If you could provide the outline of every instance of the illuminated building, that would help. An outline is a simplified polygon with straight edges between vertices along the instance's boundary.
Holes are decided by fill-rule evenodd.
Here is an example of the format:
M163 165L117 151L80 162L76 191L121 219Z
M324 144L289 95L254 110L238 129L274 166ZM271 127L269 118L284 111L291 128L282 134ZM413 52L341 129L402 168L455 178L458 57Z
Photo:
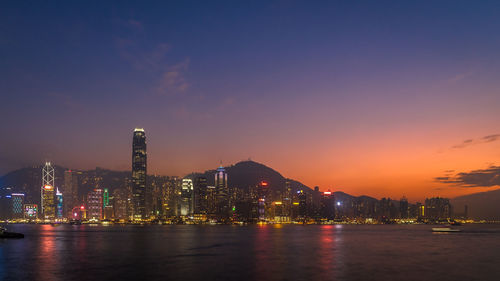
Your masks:
M409 217L409 206L407 198L403 196L400 201L400 218L403 219L408 219Z
M103 219L108 220L112 218L113 216L113 206L110 205L110 199L109 192L107 188L105 188L103 194Z
M257 193L258 191L258 217L260 221L264 221L266 217L266 211L265 213L266 207L266 198L269 192L269 183L265 181L261 181L258 186Z
M2 187L4 188L0 188L0 219L7 220L5 219L10 219L12 216L12 197L11 192L12 194L12 188L10 187Z
M321 195L320 202L320 217L328 220L334 220L335 218L335 199L333 193L329 190L325 192L324 191Z
M61 218L63 217L63 195L56 187L56 217L60 219Z
M217 196L216 187L214 186L207 186L207 210L208 214L215 215L217 211Z
M290 222L290 216L287 216L285 213L285 204L281 201L275 201L277 202L273 202L274 211L273 209L274 215L274 221L279 223Z
M285 183L285 190L284 195L282 200L283 206L283 212L284 216L286 216L290 218L292 217L292 205L293 201L292 194L291 183L289 179L287 179Z
M436 220L446 220L452 217L452 208L449 199L445 198L437 197L434 198L429 198L425 200L425 213L424 217L427 219Z
M70 218L73 216L72 212L73 208L79 205L78 198L78 172L70 170L66 170L64 173L64 183L62 192L64 200L63 203L63 210L64 216Z
M25 194L21 193L13 193L11 194L12 206L12 216L10 216L14 219L19 219L23 218L24 214L23 213L23 206L24 202Z
M302 190L301 190L297 192L298 202L298 215L299 219L306 219L307 215L307 204L306 202L307 198L306 193Z
M107 188L105 188L103 194L103 207L105 207L109 205L109 192Z
M24 212L24 218L29 220L33 220L37 219L38 215L38 205L36 204L24 204L23 208Z
M128 219L127 213L128 198L127 194L127 190L123 188L119 188L114 190L113 193L114 200L113 205L114 213L114 217L118 219Z
M55 175L54 170L50 162L46 162L42 170L42 176L41 199L41 207L42 215L44 219L54 219L56 214L55 205L54 198L55 200L55 189L54 185Z
M208 200L207 179L204 177L197 177L195 181L194 188L194 195L195 193L194 199L195 203L194 212L196 214L208 214Z
M181 200L180 205L180 215L183 216L188 216L193 214L193 183L192 179L186 178L182 180L182 184L180 200Z
M217 215L221 218L227 218L229 210L228 189L227 174L224 167L220 166L216 171L215 176L215 185L217 196L216 202L217 208Z
M144 129L136 128L133 133L132 154L132 190L133 212L133 218L137 220L146 219L146 199L147 195L146 186L147 164L146 142L146 138Z
M113 206L109 205L108 206L104 206L103 215L103 219L105 220L109 220L113 218Z
M98 220L102 219L103 211L103 190L98 188L88 193L87 198L87 218L90 219Z
M313 213L314 215L318 215L320 212L320 207L321 209L320 203L321 205L321 199L323 195L323 193L319 191L319 186L315 186L311 196Z

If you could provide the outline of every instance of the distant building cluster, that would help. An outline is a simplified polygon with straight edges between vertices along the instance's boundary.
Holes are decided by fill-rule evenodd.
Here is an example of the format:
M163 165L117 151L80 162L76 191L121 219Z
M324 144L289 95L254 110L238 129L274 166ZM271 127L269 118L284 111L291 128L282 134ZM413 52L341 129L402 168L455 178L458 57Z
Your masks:
M274 186L265 178L251 186L233 186L223 165L215 169L213 181L204 175L191 175L184 178L147 175L147 155L145 130L136 128L133 133L132 146L132 164L130 176L125 178L111 177L111 182L104 180L102 174L70 170L64 171L62 175L56 175L54 167L48 162L42 167L41 174L39 201L35 201L33 196L26 198L25 194L13 192L11 187L0 188L0 219L40 222L109 222L132 223L154 222L177 223L326 223L359 221L360 222L387 223L409 220L420 221L445 221L453 218L452 206L447 198L427 198L424 203L409 204L406 198L397 201L386 198L378 200L368 197L337 196L331 191L320 192L317 186L313 190L292 188L291 180L286 180L283 186ZM62 185L57 187L54 180L62 176Z

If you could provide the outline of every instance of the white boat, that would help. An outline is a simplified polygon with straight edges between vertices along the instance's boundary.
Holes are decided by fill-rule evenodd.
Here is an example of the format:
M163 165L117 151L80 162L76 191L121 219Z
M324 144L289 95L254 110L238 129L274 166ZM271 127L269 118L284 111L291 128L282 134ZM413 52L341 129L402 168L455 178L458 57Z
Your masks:
M459 232L462 231L458 229L454 229L447 227L438 227L436 228L432 228L432 231L435 232Z

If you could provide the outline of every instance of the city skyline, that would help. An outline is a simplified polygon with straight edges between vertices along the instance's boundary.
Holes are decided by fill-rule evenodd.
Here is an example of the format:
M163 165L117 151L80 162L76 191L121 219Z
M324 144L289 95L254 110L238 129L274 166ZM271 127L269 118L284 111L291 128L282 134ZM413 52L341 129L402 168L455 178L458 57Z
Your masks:
M279 170L285 176L322 189L342 190L350 194L397 198L403 195L415 201L430 196L450 197L496 189L500 162L500 117L497 112L500 101L497 73L500 63L496 51L500 45L495 33L499 26L497 4L489 2L474 5L465 1L406 3L351 5L333 2L310 5L300 2L273 1L265 4L195 3L167 3L139 6L134 3L103 3L98 12L82 3L20 5L7 2L0 13L2 26L0 45L4 57L0 83L4 101L0 104L3 120L0 130L10 133L0 142L0 174L49 160L66 167L89 169L97 166L117 170L130 170L130 160L128 156L130 128L144 127L148 134L148 173L179 176L214 168L221 159L226 165L250 158Z
M319 186L322 191L337 191L346 192L354 196L369 196L380 199L386 197L396 199L403 197L407 197L413 202L423 201L429 197L435 196L448 197L444 194L450 194L441 192L443 190L437 189L420 196L411 196L411 193L404 193L403 189L400 194L379 193L380 190L371 190L370 193L355 193L347 189L343 189L334 185L327 186ZM134 155L138 153L143 154L146 158L146 153L140 151L145 151L145 129L141 128L136 128L133 130L134 136L134 141L131 143L133 150L132 164L134 168ZM196 173L205 172L211 170L216 170L217 166L220 168L231 166L242 161L246 161L250 160L255 161L255 159L248 158L233 162L223 164L223 160L219 161L219 165L214 165L198 170L194 170L180 175L174 174L150 173L150 175L159 176L179 177L182 178L192 173ZM90 170L97 168L101 168L119 171L126 171L131 169L116 169L105 167L98 165L84 168L68 167L57 163L55 164L70 170L65 172ZM458 196L466 194L472 194L484 191L496 190L495 185L491 188L480 189L478 188L470 188L470 192L464 193L459 193ZM313 182L311 184L303 182L298 178L296 177L283 174L283 177L297 180L312 189L318 185ZM483 173L487 174L491 169L495 172L496 167L490 167L490 169L486 169L479 171L471 171L471 176L478 173ZM141 134L141 138L143 138L143 147L139 144L135 144L137 133ZM437 179L432 179L435 181L452 181L452 177L441 177ZM36 166L41 165L41 163L34 163L29 166ZM449 175L453 171L445 171L445 174ZM143 164L139 163L139 166L146 165L144 161ZM469 145L467 140L463 145ZM50 165L50 161L44 161ZM144 175L148 174L144 170ZM145 186L144 182L141 186ZM130 168L130 161L128 165ZM143 195L138 195L136 196L145 196ZM217 161L211 161L215 163ZM261 163L258 160L257 163ZM465 178L468 175L464 175ZM267 163L262 163L267 165Z

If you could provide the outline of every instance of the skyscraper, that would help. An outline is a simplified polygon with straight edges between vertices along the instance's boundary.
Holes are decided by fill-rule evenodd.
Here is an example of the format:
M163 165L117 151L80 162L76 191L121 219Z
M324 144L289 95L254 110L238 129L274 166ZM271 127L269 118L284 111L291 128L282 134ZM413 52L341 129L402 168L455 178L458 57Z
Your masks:
M146 185L147 163L146 142L146 138L144 129L140 128L136 128L133 133L132 154L132 178L133 212L133 217L135 220L146 219Z
M320 204L320 214L321 218L328 220L334 220L335 218L335 199L333 193L329 190L325 192L324 191L321 195Z
M409 206L407 198L404 196L403 197L400 201L400 218L403 219L407 219L409 216Z
M56 214L55 209L55 201L54 203L55 191L54 183L55 177L54 168L52 167L50 162L46 162L44 167L42 169L42 177L41 198L41 202L42 218L47 219L54 219Z
M77 206L79 206L78 193L78 172L70 170L64 171L64 184L62 192L64 200L63 203L63 208L64 216L71 218L73 214L72 210Z
M298 192L297 190L297 194L299 206L298 213L299 219L306 221L307 211L307 204L306 202L307 198L306 194L303 190L299 190Z
M258 191L258 209L259 219L260 221L264 221L266 217L266 198L269 192L269 183L265 181L261 181L258 186L257 193Z
M188 216L193 214L193 194L194 196L193 189L193 183L192 179L186 178L182 180L181 198L180 206L181 210L180 211L181 216Z
M195 214L208 214L208 200L207 179L204 177L197 177L194 184L194 190L195 194L194 199L195 203L193 204L195 205L194 210Z
M87 198L88 216L87 216L89 219L100 220L103 218L103 190L98 188L97 188L92 191L88 193Z
M217 200L217 214L219 218L227 218L229 209L228 194L227 174L222 164L217 170L215 176L215 185L217 197L216 202Z
M21 193L12 193L12 218L14 219L18 219L23 218L24 214L23 213L23 206L24 202L25 194Z
M56 188L56 218L61 219L62 219L63 215L63 194L58 190L60 189Z

